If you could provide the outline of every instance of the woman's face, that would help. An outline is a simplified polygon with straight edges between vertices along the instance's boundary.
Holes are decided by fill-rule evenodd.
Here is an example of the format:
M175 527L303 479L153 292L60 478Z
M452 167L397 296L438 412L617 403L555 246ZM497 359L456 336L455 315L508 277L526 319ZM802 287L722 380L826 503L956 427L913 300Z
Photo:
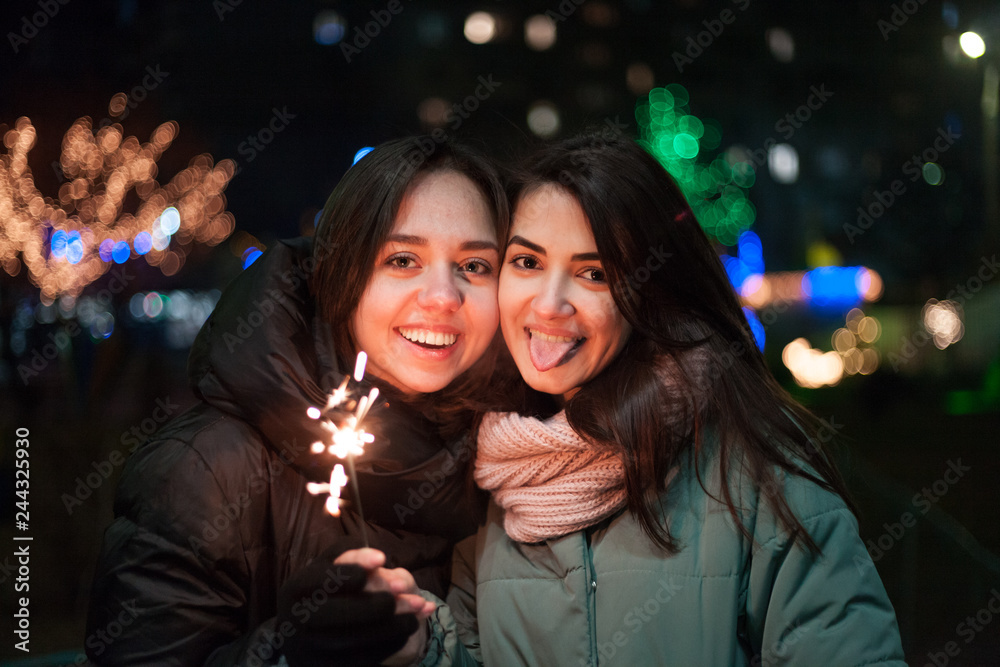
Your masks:
M632 330L614 303L607 283L589 222L575 197L556 185L545 185L523 198L515 210L510 241L506 250L498 295L503 335L522 376L533 389L568 399L584 384L600 373L619 353Z
M496 234L487 202L471 180L455 171L440 171L418 175L404 195L391 234L379 253L371 279L352 318L352 336L359 350L367 352L369 371L408 394L427 393L443 389L482 357L498 327L497 286L499 255Z

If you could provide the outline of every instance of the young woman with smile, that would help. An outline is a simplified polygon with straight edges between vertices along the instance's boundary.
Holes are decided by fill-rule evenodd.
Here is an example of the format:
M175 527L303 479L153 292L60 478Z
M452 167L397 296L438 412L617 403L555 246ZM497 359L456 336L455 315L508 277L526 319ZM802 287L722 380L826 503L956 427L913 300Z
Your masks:
M408 394L432 393L443 388L478 361L490 343L498 325L496 296L499 261L495 227L491 212L477 186L467 177L453 170L419 174L401 202L394 227L378 255L372 277L351 321L351 330L357 347L369 355L369 372Z
M135 451L123 471L117 492L115 520L108 529L95 576L87 629L91 637L117 622L122 600L131 600L142 613L109 645L88 643L89 658L100 665L276 665L280 656L292 667L320 664L375 664L410 641L423 641L418 631L433 605L407 592L419 586L445 595L453 543L476 530L483 506L468 490L473 402L484 399L497 347L499 240L506 238L509 214L506 197L496 170L479 153L458 145L410 137L378 146L347 171L328 199L313 237L277 242L227 288L192 348L188 369L199 404L169 424ZM324 498L307 492L307 482L328 482L335 458L311 453L310 443L328 438L318 421L306 418L307 407L325 404L327 396L351 370L360 350L370 355L361 394L377 386L382 400L371 410L365 427L376 436L356 465L359 499L345 488L346 506L337 518L324 511ZM382 552L363 563L394 583L381 590L363 591L369 577L362 568L333 562L342 552L360 545L361 520L353 508L363 506L369 541ZM386 557L407 570L383 569ZM245 334L246 322L261 322ZM419 487L419 506L410 496Z
M495 387L498 411L485 414L478 431L474 479L492 498L485 526L456 548L449 601L430 616L430 641L394 656L403 664L422 656L422 665L736 665L905 665L894 612L865 547L843 483L828 453L820 447L819 421L781 389L768 370L720 260L675 183L659 163L632 140L585 135L546 147L526 162L509 189L515 214L499 283L500 325L521 379ZM630 280L654 247L665 261L642 282ZM386 590L397 589L374 573Z

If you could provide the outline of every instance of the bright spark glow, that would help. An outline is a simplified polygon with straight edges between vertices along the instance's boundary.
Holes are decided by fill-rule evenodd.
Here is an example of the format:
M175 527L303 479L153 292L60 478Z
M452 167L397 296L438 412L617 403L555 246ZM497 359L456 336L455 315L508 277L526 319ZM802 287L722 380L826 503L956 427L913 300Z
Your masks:
M369 394L358 399L354 414L348 417L339 424L328 418L322 420L320 426L330 434L330 439L325 443L321 441L314 443L311 449L313 453L320 454L325 451L341 459L347 459L353 475L353 460L355 456L363 455L365 445L374 442L374 436L359 426L379 395L378 388L372 388ZM335 487L335 477L332 475L330 484L320 485L310 483L306 488L313 494L327 492L331 493L325 508L333 515L339 515L340 507L340 490L349 480L338 463L334 469L334 474L340 485ZM332 412L347 400L347 387L351 376L346 376L338 388L331 392L323 410L313 407L307 408L307 416L312 419L320 419ZM367 358L366 352L361 352L357 355L354 377L360 382L364 375ZM359 500L358 511L363 521ZM344 414L338 410L338 417ZM355 480L355 491L357 491L357 481ZM336 473L339 468L341 477Z
M325 493L329 494L325 506L327 511L334 516L339 516L340 512L341 492L343 487L347 484L348 480L342 464L336 464L331 473L330 481L327 483L307 483L307 491L314 495Z
M356 364L353 376L355 381L359 382L363 379L366 367L367 359L367 354L362 350L357 356Z

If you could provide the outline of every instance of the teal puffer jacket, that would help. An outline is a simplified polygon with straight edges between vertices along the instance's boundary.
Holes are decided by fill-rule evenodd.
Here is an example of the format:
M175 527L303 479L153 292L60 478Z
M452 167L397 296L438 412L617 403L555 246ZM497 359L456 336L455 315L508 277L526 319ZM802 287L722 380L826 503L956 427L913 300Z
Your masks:
M896 618L879 576L860 538L855 517L839 497L796 475L785 478L783 491L793 511L823 552L818 558L792 542L747 481L734 480L752 542L738 530L725 506L705 493L689 460L677 470L662 499L666 520L683 547L674 556L657 549L626 510L593 527L537 544L514 543L504 532L502 510L493 504L484 528L456 548L451 593L432 619L432 639L423 665L554 666L638 665L691 666L801 665L816 666L905 665ZM704 484L719 498L717 466L701 467Z

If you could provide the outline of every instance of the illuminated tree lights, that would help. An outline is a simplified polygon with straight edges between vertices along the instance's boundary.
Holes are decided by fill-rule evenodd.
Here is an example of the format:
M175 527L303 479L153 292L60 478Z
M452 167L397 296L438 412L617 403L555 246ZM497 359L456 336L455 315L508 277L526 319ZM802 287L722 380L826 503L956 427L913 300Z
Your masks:
M234 217L226 211L226 200L222 193L236 169L231 159L215 165L209 154L198 155L163 187L157 181L157 161L176 137L179 127L173 120L159 125L145 144L133 136L124 137L122 126L116 122L94 132L90 117L79 118L64 135L59 163L66 178L55 197L43 197L36 187L27 157L36 140L36 131L28 118L22 116L3 137L5 153L0 156L0 263L9 275L18 276L23 264L32 283L39 287L44 302L64 294L75 296L114 265L141 256L168 276L178 272L192 243L215 245L226 239L234 229ZM124 211L125 198L133 190L139 200L133 213Z
M672 84L664 88L655 88L649 92L648 99L637 104L636 115L643 142L651 153L658 159L677 182L703 228L723 244L730 246L735 245L740 233L750 228L756 218L756 212L746 193L756 180L753 168L747 161L732 161L721 155L709 162L699 162L698 157L705 149L716 149L721 141L721 130L714 121L703 122L688 112L688 92L678 84Z

